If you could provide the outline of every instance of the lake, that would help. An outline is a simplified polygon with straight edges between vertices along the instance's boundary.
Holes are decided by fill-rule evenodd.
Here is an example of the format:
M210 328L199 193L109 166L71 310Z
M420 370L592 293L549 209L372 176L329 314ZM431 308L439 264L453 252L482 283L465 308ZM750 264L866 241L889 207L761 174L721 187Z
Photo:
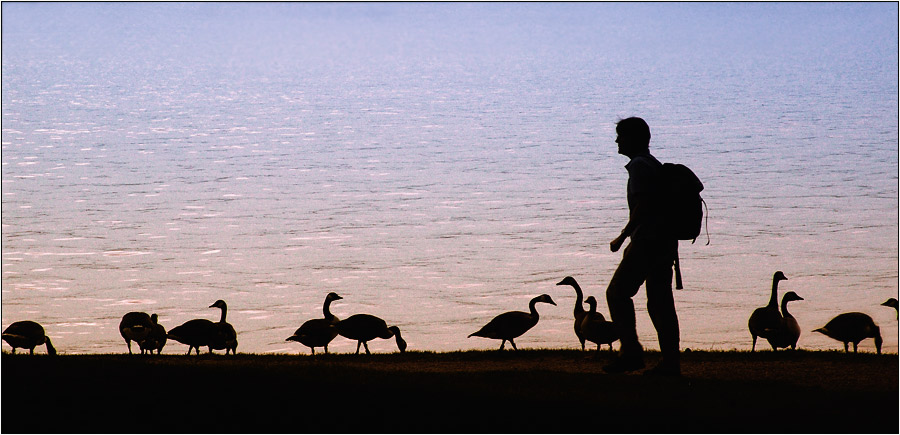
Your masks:
M627 222L625 157L616 154L614 123L627 116L642 116L652 128L651 150L660 160L687 164L703 179L709 218L698 242L680 242L685 289L675 292L683 349L749 349L748 315L768 301L773 272L783 270L780 292L794 291L805 299L789 306L802 328L800 349L838 349L841 344L811 331L843 311L866 311L881 326L887 352L898 352L896 312L878 304L898 293L898 41L896 3L565 3L489 4L4 3L2 37L2 325L29 318L42 324L61 353L126 352L116 325L127 311L156 312L167 329L193 318L219 319L219 310L206 308L220 298L228 303L228 320L238 330L241 353L308 353L310 349L285 340L303 321L321 316L325 295L333 290L345 298L331 305L337 317L370 312L401 328L411 350L496 349L497 341L466 337L502 311L526 310L530 298L547 292L558 305L539 304L540 323L516 342L522 348L578 348L572 329L573 290L554 284L571 274L608 314L603 292L622 254L609 252L609 243ZM645 347L658 348L642 290L635 299L639 334ZM353 352L356 344L339 336L330 346L331 352ZM392 339L369 343L375 353L397 350ZM186 352L184 345L170 341L164 353ZM875 351L871 339L860 350Z

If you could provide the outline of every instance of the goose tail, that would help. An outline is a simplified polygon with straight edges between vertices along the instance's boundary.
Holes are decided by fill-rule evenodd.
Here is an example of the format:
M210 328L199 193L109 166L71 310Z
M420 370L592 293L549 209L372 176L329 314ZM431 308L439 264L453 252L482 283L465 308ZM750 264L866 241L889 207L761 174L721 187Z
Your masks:
M827 335L827 331L823 326L822 328L818 328L812 331L812 332L816 332Z

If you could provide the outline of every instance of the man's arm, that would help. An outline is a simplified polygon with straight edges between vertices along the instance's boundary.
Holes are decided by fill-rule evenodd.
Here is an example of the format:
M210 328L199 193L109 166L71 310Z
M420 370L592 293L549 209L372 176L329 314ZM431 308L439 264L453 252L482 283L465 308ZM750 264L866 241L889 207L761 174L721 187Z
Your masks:
M620 235L610 242L610 248L612 252L617 252L627 237L630 237L636 228L638 222L644 221L648 208L647 202L649 197L647 194L638 194L633 197L634 205L629 215L629 221L623 229Z

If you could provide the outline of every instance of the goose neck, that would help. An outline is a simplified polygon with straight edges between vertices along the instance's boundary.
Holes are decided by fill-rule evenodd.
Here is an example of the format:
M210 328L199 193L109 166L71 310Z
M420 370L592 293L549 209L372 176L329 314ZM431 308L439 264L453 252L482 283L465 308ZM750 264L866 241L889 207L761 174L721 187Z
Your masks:
M776 276L773 280L770 299L768 305L768 306L773 307L777 307L778 305L777 295L779 279Z
M221 312L220 323L224 323L226 322L227 306L224 305L219 308L221 308Z
M330 307L332 300L327 298L323 306L323 312L325 319L330 319L334 317L330 311Z
M576 299L574 311L576 315L584 312L583 303L583 293L580 287L576 281L571 284L574 289L576 293Z
M536 318L540 317L536 309L536 303L538 302L538 298L535 298L530 301L529 305L530 313L532 317Z

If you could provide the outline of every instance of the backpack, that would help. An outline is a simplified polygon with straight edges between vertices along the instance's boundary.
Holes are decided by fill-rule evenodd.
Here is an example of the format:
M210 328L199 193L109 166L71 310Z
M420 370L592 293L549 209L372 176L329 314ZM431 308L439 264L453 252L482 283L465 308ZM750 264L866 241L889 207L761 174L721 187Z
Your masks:
M703 217L703 207L706 203L699 194L703 189L703 184L691 169L682 164L664 163L661 169L661 176L662 212L667 233L671 235L678 240L691 240L693 244L700 234ZM674 264L676 289L683 289L679 260L677 253Z

